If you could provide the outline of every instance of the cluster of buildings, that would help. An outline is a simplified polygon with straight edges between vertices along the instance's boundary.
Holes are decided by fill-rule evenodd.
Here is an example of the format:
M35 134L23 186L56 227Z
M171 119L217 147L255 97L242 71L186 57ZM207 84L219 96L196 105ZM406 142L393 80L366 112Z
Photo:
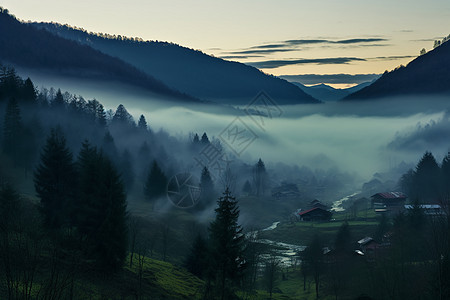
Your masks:
M371 205L377 215L395 216L400 213L406 213L410 210L417 208L417 206L422 210L425 215L431 217L440 216L444 214L442 207L438 204L422 204L416 205L406 204L407 196L400 192L385 192L381 193L377 193L371 196ZM300 209L293 213L297 221L331 221L332 213L329 208L318 200L314 200L309 203L309 208L304 210ZM373 259L376 253L390 246L390 239L389 234L387 234L379 241L378 241L371 237L367 236L357 241L357 249L353 251L355 255L364 256L368 259ZM334 251L324 247L324 255L331 258L334 254Z
M378 193L371 196L372 206L377 214L385 214L391 216L410 210L414 208L414 206L409 204L409 205L406 204L407 196L400 192L385 192L383 193ZM423 210L424 214L431 216L435 216L443 214L443 211L440 205L436 204L420 204L419 207Z

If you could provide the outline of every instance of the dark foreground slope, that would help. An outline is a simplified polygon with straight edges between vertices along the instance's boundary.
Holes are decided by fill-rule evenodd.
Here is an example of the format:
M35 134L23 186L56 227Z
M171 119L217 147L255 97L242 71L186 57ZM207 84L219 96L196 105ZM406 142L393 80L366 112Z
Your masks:
M441 94L450 94L450 43L447 42L429 52L416 58L405 67L402 66L390 72L386 72L376 81L371 85L363 89L344 98L344 100L362 100L378 98L384 98L394 96L412 95Z
M36 28L45 29L54 34L92 47L105 53L119 58L143 70L147 73L161 80L172 88L200 98L230 104L246 104L262 90L266 91L278 104L318 103L318 101L305 93L301 89L285 80L266 74L253 67L241 63L228 61L207 55L199 51L180 46L172 43L156 41L143 41L139 39L131 39L118 36L109 36L90 33L83 30L52 23L32 23Z

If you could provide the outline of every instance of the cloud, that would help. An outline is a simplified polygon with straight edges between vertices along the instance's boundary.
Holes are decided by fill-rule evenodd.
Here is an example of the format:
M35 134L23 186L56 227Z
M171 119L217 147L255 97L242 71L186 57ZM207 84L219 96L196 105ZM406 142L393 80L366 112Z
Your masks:
M347 64L358 61L363 62L373 60L381 60L390 61L403 59L408 58L414 58L418 56L381 56L379 57L368 58L348 57L325 58L311 59L304 59L276 60L270 60L255 62L251 62L246 64L262 69L272 69L281 67L289 65L293 65L312 64L326 65Z
M434 38L430 38L418 39L412 40L410 41L417 42L434 42L436 40L441 40L444 38L442 37L436 37Z
M406 55L404 56L383 56L372 58L370 59L377 60L387 60L389 61L394 60L398 60L408 58L416 58L417 56L418 55L414 56L410 56Z
M318 64L322 65L327 64L347 64L356 61L366 61L366 59L354 57L337 57L335 58L328 58L308 59L304 59L282 60L272 60L256 62L248 63L248 64L257 68L265 69L269 69L276 68L289 65L314 64Z
M224 56L220 56L220 58L225 59L245 59L249 58L264 57L260 55L226 55Z
M275 43L258 45L249 48L223 53L226 55L230 54L234 55L239 54L270 54L280 52L284 52L297 51L301 50L298 46L308 46L321 44L326 45L331 45L343 47L348 47L349 45L357 47L361 47L388 46L387 44L380 44L380 42L385 42L389 40L382 38L353 38L351 39L332 40L330 39L299 39L287 40Z
M248 48L251 49L266 49L281 48L286 47L286 44L282 43L284 44L270 44L255 46Z
M269 54L279 52L285 52L296 51L299 49L255 49L253 50L247 50L228 52L231 54Z
M301 39L287 40L274 44L266 44L254 46L248 49L265 49L270 48L268 49L281 48L289 48L293 46L311 45L318 44L330 44L334 45L339 44L361 44L368 43L383 42L388 41L388 39L382 38L354 38L350 39L333 40L329 39Z
M315 84L319 83L340 84L355 84L353 83L359 84L364 82L368 82L378 78L382 75L378 74L325 74L327 75L319 74L303 74L299 75L286 75L278 76L289 81L294 82L299 82L303 84Z
M291 45L307 45L324 43L328 43L331 41L324 39L301 39L297 40L287 40L283 42L286 46Z
M348 39L336 41L330 41L330 43L343 44L352 44L367 43L378 42L382 42L387 41L387 39L381 38L355 38L353 39Z

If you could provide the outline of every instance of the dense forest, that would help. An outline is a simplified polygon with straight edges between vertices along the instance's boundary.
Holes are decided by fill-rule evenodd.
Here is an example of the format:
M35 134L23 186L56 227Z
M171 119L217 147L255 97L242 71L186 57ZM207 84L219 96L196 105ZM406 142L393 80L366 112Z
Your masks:
M313 171L307 168L277 164L268 169L262 159L251 165L227 152L219 140L204 133L192 133L184 138L176 138L161 130L155 132L142 114L137 123L122 104L114 111L106 108L95 99L87 100L80 96L52 88L37 89L30 78L24 80L17 75L14 68L2 66L0 72L1 154L0 159L1 269L0 293L10 299L76 299L102 296L108 298L122 297L139 298L181 298L183 293L163 288L148 278L149 268L162 267L156 274L168 272L171 283L173 274L170 268L179 268L184 279L196 283L195 297L230 299L254 290L259 280L260 254L269 251L258 244L250 243L240 224L245 223L248 230L274 221L281 214L294 209L298 204L296 200L287 201L281 205L271 198L271 188L290 186L285 182L295 174L304 181L303 189L296 192L311 200L315 192L323 195L324 186L339 187L341 180L351 179L349 175L336 176L335 171ZM167 195L172 178L187 171L199 177L196 182L200 192L193 205L183 209L170 202ZM220 155L225 155L233 161L232 169L226 164L219 171L212 164L200 159L204 150L212 148ZM265 220L250 212L256 208L270 219ZM237 201L235 196L246 197L246 202ZM245 216L240 219L241 208Z
M435 42L433 51L421 50L417 59L381 76L377 81L353 94L348 91L346 100L377 99L369 106L365 101L304 106L318 102L293 84L250 66L222 59L172 43L88 32L83 29L55 23L35 23L21 21L0 6L0 299L202 299L206 300L375 299L450 299L450 152L446 153L450 119L447 102L433 99L448 95L450 35ZM232 125L245 115L263 129L249 137L239 136L239 128ZM50 84L69 82L70 90L85 80L104 93L88 99L90 90L74 93ZM266 131L255 119L264 124L276 110L281 117L283 108L288 116ZM407 96L404 102L387 99L393 111L386 114L384 104L371 106L387 96ZM259 52L285 50L283 44L272 43L249 48ZM415 128L406 129L392 121L396 110L401 110L401 124L422 120ZM386 124L397 130L394 140L389 139L390 129L382 129ZM114 95L115 83L126 84L119 95ZM137 105L133 104L134 92L145 94ZM50 86L35 86L47 75ZM268 110L262 113L255 102L259 99ZM419 96L421 105L416 107L411 95ZM366 167L370 181L360 177ZM150 105L163 100L164 109ZM227 119L233 119L227 127L219 128ZM330 159L330 148L339 155ZM286 149L295 153L288 160ZM214 100L227 106L200 100ZM347 148L338 148L343 143L352 145ZM368 39L348 39L344 43ZM255 110L247 103L252 98ZM369 40L389 41L383 37ZM248 105L234 108L231 104ZM407 105L415 108L404 112Z

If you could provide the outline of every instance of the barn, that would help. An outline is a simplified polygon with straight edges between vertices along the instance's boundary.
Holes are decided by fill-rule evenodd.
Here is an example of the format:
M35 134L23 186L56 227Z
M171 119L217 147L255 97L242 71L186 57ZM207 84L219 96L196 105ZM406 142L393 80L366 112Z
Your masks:
M332 213L329 211L319 207L315 207L304 211L302 211L298 214L301 220L304 221L328 221L331 219Z
M372 202L372 206L375 210L376 213L385 213L392 214L397 213L403 210L407 197L406 195L400 192L385 192L381 193L378 193L371 196Z

